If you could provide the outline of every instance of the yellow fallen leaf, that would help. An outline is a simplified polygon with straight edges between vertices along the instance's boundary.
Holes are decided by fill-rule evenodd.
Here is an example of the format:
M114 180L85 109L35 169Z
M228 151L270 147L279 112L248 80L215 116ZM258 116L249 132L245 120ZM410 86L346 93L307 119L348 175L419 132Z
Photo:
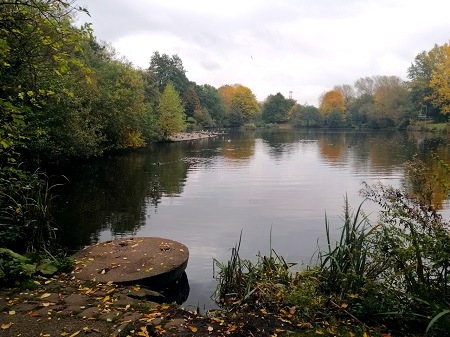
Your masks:
M11 315L15 315L16 312L13 310L12 310L8 312L10 316Z
M191 331L195 333L196 332L199 330L197 328L192 326L188 326L188 327Z
M70 334L66 332L62 332L61 335L62 336L64 337L69 335Z
M10 328L14 323L10 322L8 323L6 323L1 325L1 329L5 330Z
M41 299L51 296L51 294L49 293L44 293L44 294L40 296L40 300Z
M39 281L35 280L32 282L37 285L41 285L41 283Z
M213 331L214 330L212 326L208 326L207 329L209 332Z
M322 331L316 330L315 333L321 335L325 333Z
M103 298L103 302L106 302L110 300L110 296L108 295Z
M78 335L81 331L81 330L78 331L70 335L69 337L74 337Z
M47 284L51 283L51 280L48 280L43 283Z

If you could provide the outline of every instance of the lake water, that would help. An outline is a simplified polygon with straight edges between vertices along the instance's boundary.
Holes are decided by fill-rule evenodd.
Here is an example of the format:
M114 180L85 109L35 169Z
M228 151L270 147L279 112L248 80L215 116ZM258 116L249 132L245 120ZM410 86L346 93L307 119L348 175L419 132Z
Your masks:
M242 231L241 256L253 260L258 252L269 254L271 241L273 250L285 257L287 261L308 264L324 236L325 211L334 229L341 225L341 217L345 194L355 209L362 200L359 194L363 181L374 183L379 181L396 186L403 185L403 163L416 155L427 160L432 151L447 159L447 144L445 139L397 132L267 130L250 132L232 132L217 138L167 144L156 144L150 149L110 155L64 172L71 181L60 191L58 220L65 245L74 250L94 242L100 242L119 237L138 236L156 236L180 241L189 247L190 257L187 272L191 293L185 305L212 306L210 297L217 284L213 277L213 258L223 262L227 260ZM364 203L365 213L376 212L376 205Z

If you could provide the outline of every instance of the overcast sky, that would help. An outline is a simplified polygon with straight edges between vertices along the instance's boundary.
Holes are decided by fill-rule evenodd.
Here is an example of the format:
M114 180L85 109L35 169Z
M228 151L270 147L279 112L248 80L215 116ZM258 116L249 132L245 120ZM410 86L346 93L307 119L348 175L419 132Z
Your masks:
M151 55L156 51L170 55L177 54L182 60L189 79L199 84L209 84L218 88L222 85L239 83L249 87L260 102L269 95L281 92L286 98L292 90L292 97L300 103L318 104L318 98L325 91L338 84L352 84L360 77L376 75L396 75L406 80L407 69L418 53L424 50L429 50L436 44L442 45L450 40L450 2L446 0L231 0L224 1L200 0L78 0L77 4L85 6L89 10L91 17L80 14L78 20L91 22L96 36L99 40L111 43L117 51L138 67L148 68Z

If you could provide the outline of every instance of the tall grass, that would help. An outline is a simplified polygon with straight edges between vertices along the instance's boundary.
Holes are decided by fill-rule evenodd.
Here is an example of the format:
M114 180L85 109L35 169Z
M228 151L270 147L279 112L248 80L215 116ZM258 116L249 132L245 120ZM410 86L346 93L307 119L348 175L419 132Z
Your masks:
M286 262L284 258L280 256L270 247L270 252L269 256L257 255L257 260L255 263L247 259L241 258L239 253L242 237L242 231L238 242L235 247L231 249L231 257L226 263L222 263L214 258L214 272L215 278L219 281L213 297L218 303L224 305L249 303L256 304L264 297L267 306L267 301L270 301L275 290L273 285L278 284L287 284L291 279L290 268L296 264ZM251 300L258 297L258 300Z
M62 184L51 184L47 176L43 173L37 171L30 175L27 182L19 188L13 191L3 192L1 196L2 202L0 209L0 231L1 235L0 242L1 246L11 248L16 251L43 252L50 256L51 247L52 243L56 237L56 225L53 220L52 209L55 196L53 192L55 188Z
M326 215L325 218L325 230L327 243L324 251L319 247L318 256L318 264L325 276L323 282L324 290L332 292L346 293L353 292L357 290L364 285L366 278L373 277L378 272L371 266L369 269L368 258L368 254L370 250L368 238L371 234L370 224L366 216L362 211L362 202L359 206L355 213L353 214L349 205L347 196L344 200L343 228L342 226L339 241L333 242L330 232L330 224Z

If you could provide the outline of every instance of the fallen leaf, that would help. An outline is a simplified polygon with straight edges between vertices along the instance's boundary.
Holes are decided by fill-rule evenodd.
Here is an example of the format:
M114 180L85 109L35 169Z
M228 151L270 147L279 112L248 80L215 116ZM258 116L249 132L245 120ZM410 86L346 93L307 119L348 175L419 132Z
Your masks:
M10 315L14 315L17 313L13 310L12 310L7 313Z
M316 330L315 333L321 335L325 333L322 331Z
M42 315L40 314L30 312L30 313L27 314L31 317L42 317Z
M197 328L192 326L188 326L188 327L191 331L195 333L196 332L199 330Z
M208 326L207 329L209 332L213 331L214 330L212 326Z
M69 337L74 337L78 335L81 331L81 330L78 331L70 335Z
M14 323L10 322L9 323L3 324L1 325L1 329L5 330L10 328Z
M41 299L51 296L51 294L49 293L44 293L44 294L40 296L40 300Z
M103 302L106 302L110 300L110 296L108 295L103 298Z

